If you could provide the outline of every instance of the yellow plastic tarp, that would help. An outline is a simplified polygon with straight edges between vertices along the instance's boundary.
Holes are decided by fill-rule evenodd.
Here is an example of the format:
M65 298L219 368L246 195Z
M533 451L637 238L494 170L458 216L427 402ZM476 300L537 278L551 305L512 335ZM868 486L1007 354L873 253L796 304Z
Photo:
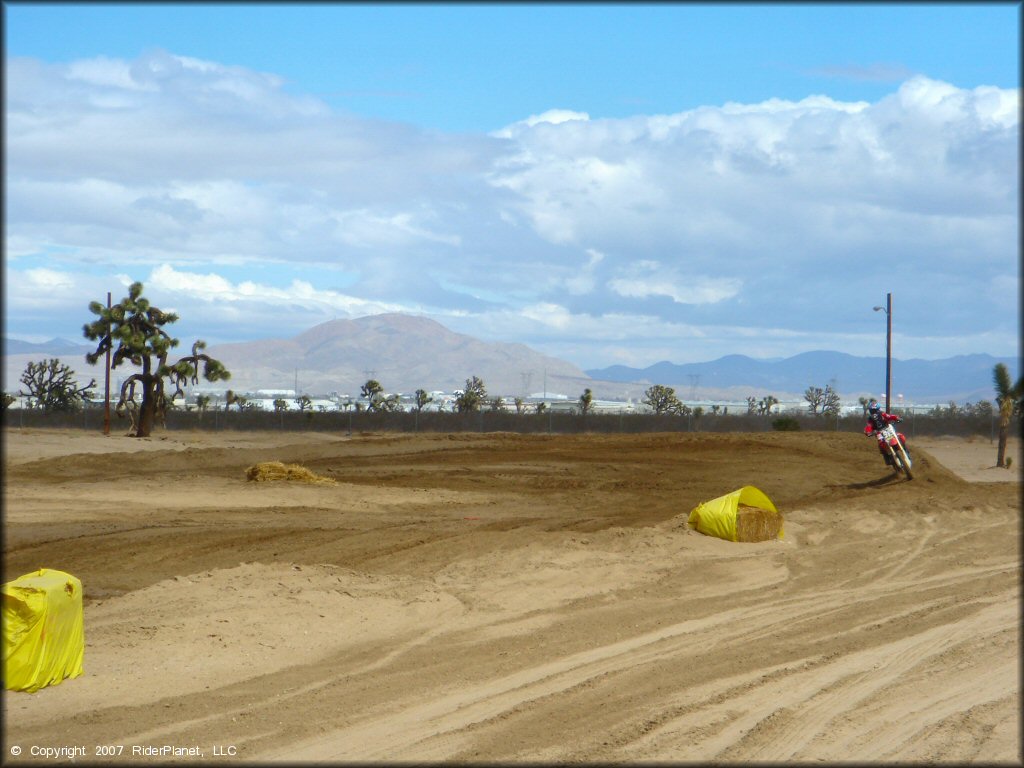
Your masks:
M769 498L761 491L753 486L745 486L737 490L709 501L700 503L689 514L688 523L696 528L699 532L734 542L737 541L736 515L739 504L755 507L777 513L777 509ZM782 538L783 534L781 530L778 537Z
M83 674L84 628L81 581L76 577L61 571L44 568L4 584L2 590L3 645L4 655L4 687L9 690L34 692L42 688Z

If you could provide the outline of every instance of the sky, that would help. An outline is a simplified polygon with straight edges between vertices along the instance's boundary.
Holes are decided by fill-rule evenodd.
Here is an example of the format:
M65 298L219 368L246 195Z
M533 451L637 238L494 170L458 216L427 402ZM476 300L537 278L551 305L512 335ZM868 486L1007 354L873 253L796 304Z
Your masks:
M416 314L486 341L519 342L587 369L708 361L733 353L775 359L817 349L884 356L887 294L892 294L893 357L935 359L977 352L1014 357L1020 350L1020 4L281 4L56 4L4 2L4 335L27 341L81 338L90 301L120 300L137 280L152 303L181 317L170 329L182 346L292 337L322 322L388 312Z

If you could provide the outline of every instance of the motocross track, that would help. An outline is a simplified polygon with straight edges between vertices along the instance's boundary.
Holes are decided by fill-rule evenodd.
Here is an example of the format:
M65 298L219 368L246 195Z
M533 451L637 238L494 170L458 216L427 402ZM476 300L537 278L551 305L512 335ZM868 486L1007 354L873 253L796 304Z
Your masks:
M85 674L33 694L4 692L3 758L10 764L48 761L29 747L86 746L85 763L171 762L173 757L132 757L132 746L198 747L203 757L179 757L176 762L773 762L1020 762L1020 486L1016 472L994 468L995 445L948 437L909 443L917 471L913 482L894 477L864 435L835 433L576 435L336 435L315 433L159 432L145 440L78 431L5 430L4 581L45 566L80 577L85 589ZM750 483L766 493L786 518L784 539L750 544L724 542L687 529L686 516L695 505ZM247 482L245 469L265 460L297 463L337 483ZM121 757L96 757L95 745L123 745ZM1019 441L1010 453L1020 467Z

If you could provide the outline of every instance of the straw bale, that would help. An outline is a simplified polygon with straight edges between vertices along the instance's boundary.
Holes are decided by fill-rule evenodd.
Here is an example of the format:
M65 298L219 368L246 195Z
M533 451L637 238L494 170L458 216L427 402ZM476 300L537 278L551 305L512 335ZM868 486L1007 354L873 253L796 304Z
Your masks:
M246 469L246 476L249 481L290 481L319 484L333 484L337 482L333 479L318 475L308 469L297 464L285 464L281 462L273 461L259 463Z
M761 542L777 538L783 525L783 518L781 513L742 504L737 507L736 522L737 542Z

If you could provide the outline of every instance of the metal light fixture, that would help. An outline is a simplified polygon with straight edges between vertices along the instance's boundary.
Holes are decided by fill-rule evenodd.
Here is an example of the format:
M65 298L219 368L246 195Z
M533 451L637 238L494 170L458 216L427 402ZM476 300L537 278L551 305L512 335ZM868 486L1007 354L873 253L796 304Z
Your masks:
M885 400L886 404L885 409L886 413L891 413L891 360L892 316L892 293L887 293L886 307L878 306L873 307L873 311L885 311L887 318L886 349L886 381Z

